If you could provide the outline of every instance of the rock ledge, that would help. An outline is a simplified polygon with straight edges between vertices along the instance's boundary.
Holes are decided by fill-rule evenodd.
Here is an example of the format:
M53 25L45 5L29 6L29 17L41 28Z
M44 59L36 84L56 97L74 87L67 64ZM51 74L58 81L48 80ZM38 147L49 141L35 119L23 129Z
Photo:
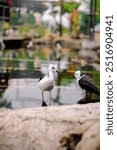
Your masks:
M99 103L95 103L95 104L78 105L60 106L55 106L39 108L35 108L15 109L12 110L8 109L0 109L0 150L69 150L99 150L100 145L99 142L99 123L100 111L99 107L100 107Z

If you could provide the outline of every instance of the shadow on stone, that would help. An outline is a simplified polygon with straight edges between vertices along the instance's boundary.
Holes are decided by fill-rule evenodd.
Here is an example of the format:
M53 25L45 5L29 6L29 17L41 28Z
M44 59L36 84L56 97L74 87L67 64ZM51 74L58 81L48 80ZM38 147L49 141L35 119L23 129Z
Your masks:
M93 99L84 98L80 99L77 103L77 104L81 104L94 103L100 102L100 100L98 99Z

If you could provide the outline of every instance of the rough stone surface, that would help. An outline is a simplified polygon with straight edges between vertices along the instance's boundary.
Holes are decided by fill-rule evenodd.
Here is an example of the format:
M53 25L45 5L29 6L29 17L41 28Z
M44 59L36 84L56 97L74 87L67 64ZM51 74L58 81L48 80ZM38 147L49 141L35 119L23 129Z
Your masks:
M0 109L0 150L69 150L99 150L99 119L100 115L99 111L99 103L95 103L95 104L78 105L60 106L55 106L39 108L17 109L12 110L8 109Z

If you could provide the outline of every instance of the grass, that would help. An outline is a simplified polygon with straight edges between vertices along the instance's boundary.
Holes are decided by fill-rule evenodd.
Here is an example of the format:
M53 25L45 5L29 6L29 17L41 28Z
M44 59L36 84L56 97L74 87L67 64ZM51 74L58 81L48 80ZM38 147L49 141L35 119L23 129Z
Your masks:
M65 86L67 86L75 81L74 75L69 75L65 70L63 73L64 77L62 77L58 80L60 80L59 83L60 81L60 85ZM100 87L100 71L92 70L94 71L82 71L83 74L91 74L91 75L97 86L98 87Z

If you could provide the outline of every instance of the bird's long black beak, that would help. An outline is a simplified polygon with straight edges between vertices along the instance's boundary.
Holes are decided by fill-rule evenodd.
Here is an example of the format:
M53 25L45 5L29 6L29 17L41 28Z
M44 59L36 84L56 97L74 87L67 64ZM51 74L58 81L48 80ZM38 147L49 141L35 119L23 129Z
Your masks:
M59 75L63 76L63 75L60 71L56 70L56 71Z

